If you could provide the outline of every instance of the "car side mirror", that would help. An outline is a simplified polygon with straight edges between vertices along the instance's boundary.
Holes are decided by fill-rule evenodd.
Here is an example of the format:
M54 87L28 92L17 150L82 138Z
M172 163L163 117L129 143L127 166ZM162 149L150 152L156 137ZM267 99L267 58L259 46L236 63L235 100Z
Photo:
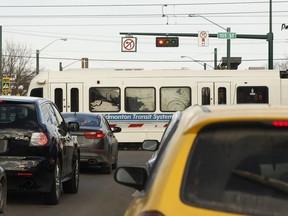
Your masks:
M76 122L68 122L67 124L68 130L72 132L76 132L79 131L79 127L80 127L78 123Z
M145 168L141 167L118 167L115 172L114 175L114 179L117 183L130 187L134 188L139 191L143 190L147 180L148 176L147 171Z
M115 133L121 132L122 130L122 128L117 126L116 126L112 128L112 132Z
M150 151L154 151L158 150L160 144L158 140L144 140L141 147L142 147L143 150Z

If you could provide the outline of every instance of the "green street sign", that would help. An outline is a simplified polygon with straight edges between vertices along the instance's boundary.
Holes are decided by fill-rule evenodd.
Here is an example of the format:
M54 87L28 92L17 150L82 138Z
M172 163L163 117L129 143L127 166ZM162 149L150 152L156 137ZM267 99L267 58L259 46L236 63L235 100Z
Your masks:
M220 39L235 39L236 37L236 33L234 32L218 32L217 34L217 38Z

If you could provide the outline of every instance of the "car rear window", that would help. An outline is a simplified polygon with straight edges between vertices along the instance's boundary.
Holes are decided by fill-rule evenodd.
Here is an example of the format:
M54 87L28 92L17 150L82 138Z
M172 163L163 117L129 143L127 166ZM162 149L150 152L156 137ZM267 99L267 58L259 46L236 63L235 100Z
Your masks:
M204 208L249 215L287 215L288 185L288 123L281 121L272 121L270 122L248 122L220 123L207 126L200 131L192 147L186 168L181 193L182 200L190 205L197 206Z
M99 116L83 115L65 114L63 114L63 116L66 122L78 122L80 126L91 126L100 127L100 124L101 120Z
M34 104L26 103L1 102L0 105L0 129L10 128L14 128L33 129L37 126L37 119Z

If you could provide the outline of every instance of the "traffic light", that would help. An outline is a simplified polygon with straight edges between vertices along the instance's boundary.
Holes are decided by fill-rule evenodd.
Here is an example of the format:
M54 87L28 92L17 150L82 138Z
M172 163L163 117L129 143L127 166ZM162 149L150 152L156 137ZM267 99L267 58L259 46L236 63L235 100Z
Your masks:
M179 45L179 38L177 37L156 37L156 47L178 47Z

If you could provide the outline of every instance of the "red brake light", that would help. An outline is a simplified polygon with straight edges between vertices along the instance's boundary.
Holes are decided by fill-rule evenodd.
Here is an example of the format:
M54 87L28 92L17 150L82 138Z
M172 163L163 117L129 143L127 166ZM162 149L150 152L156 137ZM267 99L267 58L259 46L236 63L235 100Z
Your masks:
M273 124L273 126L278 127L288 127L288 121L274 121Z
M84 136L89 139L99 139L104 137L106 135L101 131L93 131L89 132L84 132Z
M48 140L48 136L47 138L46 134L42 133L33 133L31 137L30 145L37 146L42 146L46 144L47 144Z

